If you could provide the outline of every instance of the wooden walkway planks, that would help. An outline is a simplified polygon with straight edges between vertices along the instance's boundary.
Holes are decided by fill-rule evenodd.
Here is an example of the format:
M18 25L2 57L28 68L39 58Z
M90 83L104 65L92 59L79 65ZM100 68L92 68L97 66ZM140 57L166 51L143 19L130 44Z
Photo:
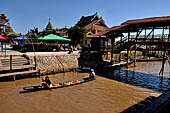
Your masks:
M23 75L28 74L39 73L40 75L40 71L36 70L30 70L32 71L28 71L16 72L10 73L0 74L0 77L10 76Z

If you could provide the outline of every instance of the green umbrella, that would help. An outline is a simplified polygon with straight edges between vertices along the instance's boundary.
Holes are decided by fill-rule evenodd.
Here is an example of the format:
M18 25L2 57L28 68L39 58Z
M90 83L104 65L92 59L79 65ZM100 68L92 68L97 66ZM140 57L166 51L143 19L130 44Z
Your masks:
M64 38L53 34L48 34L50 35L47 35L43 37L36 38L32 38L32 39L39 40L53 40L66 41L71 41L71 39Z

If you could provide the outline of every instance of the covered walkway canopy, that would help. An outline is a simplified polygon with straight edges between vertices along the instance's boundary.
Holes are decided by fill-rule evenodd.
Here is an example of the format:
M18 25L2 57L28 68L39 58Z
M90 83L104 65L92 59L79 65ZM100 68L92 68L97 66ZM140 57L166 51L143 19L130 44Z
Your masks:
M154 29L152 28L157 29L170 28L169 25L170 27L170 16L165 16L163 17L157 17L147 18L141 19L129 20L122 23L121 24L120 26L113 26L109 31L107 34L115 32L113 33L121 33L119 32L123 33L132 32L136 32L143 29Z

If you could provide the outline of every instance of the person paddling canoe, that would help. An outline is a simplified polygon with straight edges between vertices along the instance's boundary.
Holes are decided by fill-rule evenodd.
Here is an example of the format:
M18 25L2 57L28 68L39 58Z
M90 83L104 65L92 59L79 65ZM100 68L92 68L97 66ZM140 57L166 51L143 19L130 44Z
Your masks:
M48 88L52 87L51 81L47 75L44 80L44 78L42 78L42 85L40 85L44 88Z
M95 78L95 74L94 69L91 69L91 71L89 75L90 78Z

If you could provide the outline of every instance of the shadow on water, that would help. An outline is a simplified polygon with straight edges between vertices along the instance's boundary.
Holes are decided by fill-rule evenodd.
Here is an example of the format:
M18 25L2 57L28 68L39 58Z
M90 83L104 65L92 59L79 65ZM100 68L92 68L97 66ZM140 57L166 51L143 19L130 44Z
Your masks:
M18 93L20 94L24 94L36 92L42 91L46 91L44 90L23 90ZM45 90L51 91L54 89L47 89Z
M136 86L148 89L155 91L160 92L162 93L167 91L168 89L169 91L170 85L170 79L167 77L163 77L150 74L148 74L137 72L132 71L128 70L123 70L119 69L121 70L117 70L107 71L98 73L96 73L100 76L108 78L114 80L128 84L135 86Z
M23 94L35 92L36 91L33 91L23 90L19 92L19 94Z
M148 97L134 105L119 113L142 113L142 112L146 107L150 105L150 103L156 99L156 97L150 96Z

